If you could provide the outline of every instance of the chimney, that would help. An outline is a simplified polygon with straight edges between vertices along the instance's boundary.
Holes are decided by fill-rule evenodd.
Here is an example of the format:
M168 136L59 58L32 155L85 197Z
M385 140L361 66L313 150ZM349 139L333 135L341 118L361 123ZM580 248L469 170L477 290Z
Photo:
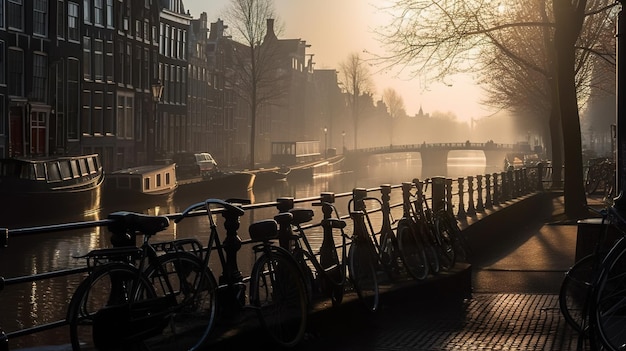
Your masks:
M267 24L267 31L265 36L264 41L272 40L276 40L277 39L276 35L274 31L274 19L268 19L266 20Z

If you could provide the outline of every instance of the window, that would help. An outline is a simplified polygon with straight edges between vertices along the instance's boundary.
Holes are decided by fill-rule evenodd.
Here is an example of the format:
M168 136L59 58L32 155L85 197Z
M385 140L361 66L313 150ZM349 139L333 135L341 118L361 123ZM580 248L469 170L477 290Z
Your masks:
M133 64L135 68L133 71L133 84L136 88L140 88L142 87L141 74L141 69L140 69L142 61L142 54L143 52L141 46L137 45L135 47L135 53L134 51L135 56Z
M135 23L135 33L134 33L136 38L141 39L142 31L142 27L141 29L142 23L140 20L136 20Z
M170 51L170 29L169 25L165 25L164 38L164 43L159 47L162 47L164 51L161 53L166 56L171 56Z
M68 19L67 23L68 27L67 36L68 34L68 40L78 42L80 37L79 24L79 4L72 2L68 2Z
M132 76L132 45L129 43L127 43L126 48L125 58L124 65L125 63L124 76L124 83L129 85L132 84L132 80L131 82Z
M43 54L39 53L33 53L33 81L32 94L33 98L39 101L45 101L47 93L46 91L47 85L47 56Z
M23 17L23 5L22 0L8 0L8 7L7 11L8 17L8 24L9 28L16 30L22 31L24 22Z
M4 95L0 95L0 135L4 135L6 133L5 129L6 119L5 102L5 97Z
M103 81L104 75L104 42L100 39L96 39L94 42L94 46L93 50L94 56L94 79L98 81Z
M104 24L104 13L103 0L94 0L94 24L99 26L103 26Z
M23 88L24 64L23 51L17 48L10 48L8 55L8 69L9 67L7 85L9 94L17 96L23 96Z
M112 41L108 41L106 42L105 53L105 70L106 78L107 82L113 82L114 72L114 65L113 50L114 46Z
M84 23L86 23L91 24L91 14L92 4L92 0L83 0L83 17Z
M113 28L114 26L114 17L113 13L114 11L113 4L113 0L106 0L106 19L107 27L109 28Z
M150 39L150 27L148 19L145 19L144 21L143 28L143 32L144 32L143 36L144 41L149 41Z
M83 90L82 95L82 103L81 124L81 131L83 135L91 135L93 132L91 123L92 105L92 99L90 90Z
M69 58L67 66L67 107L66 111L67 117L67 139L78 139L80 95L79 97L79 80L80 72L79 60L74 58Z
M132 139L133 135L133 128L134 120L133 122L134 108L134 99L132 95L128 94L119 93L117 99L117 131L116 131L118 139Z
M0 0L0 28L5 28L5 10L4 12L5 6L5 2L4 0Z
M0 85L5 85L6 83L6 73L5 69L6 65L5 54L5 43L4 41L0 41Z
M48 0L33 0L33 34L42 36L46 38L48 34L47 30L48 26Z
M86 36L83 39L83 76L84 80L92 80L92 75L91 44L91 38Z
M57 38L61 39L65 39L66 18L65 8L65 4L63 0L59 0L58 2L57 0Z
M114 96L112 92L107 92L106 97L104 114L103 119L103 126L105 135L114 135L114 126L115 122L114 117L114 107L115 109L114 100Z
M96 135L103 135L103 115L104 93L101 91L94 91L92 98L92 104L93 108L92 113L92 119L91 123L92 129L92 133Z

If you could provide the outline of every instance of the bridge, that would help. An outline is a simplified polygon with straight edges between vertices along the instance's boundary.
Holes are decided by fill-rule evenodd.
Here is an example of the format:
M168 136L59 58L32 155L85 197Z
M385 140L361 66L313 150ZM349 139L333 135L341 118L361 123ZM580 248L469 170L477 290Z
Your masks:
M346 159L346 163L351 165L362 164L369 156L381 154L412 152L419 152L422 160L422 165L437 166L443 166L447 165L448 153L455 150L474 151L476 150L484 152L487 166L501 166L507 153L515 152L530 151L525 149L520 144L500 144L492 142L478 143L472 143L468 141L460 143L435 143L425 144L394 145L379 147L375 147L351 150L345 150Z

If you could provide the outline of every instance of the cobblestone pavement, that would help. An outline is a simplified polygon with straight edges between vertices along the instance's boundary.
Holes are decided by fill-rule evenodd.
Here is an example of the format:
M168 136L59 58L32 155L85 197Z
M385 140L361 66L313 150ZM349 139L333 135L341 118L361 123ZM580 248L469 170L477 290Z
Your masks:
M577 336L566 324L560 314L557 295L513 294L476 294L472 298L456 308L444 308L432 311L426 316L415 318L407 318L401 323L395 323L392 328L386 329L386 323L379 325L381 334L368 349L375 350L544 350L576 350Z

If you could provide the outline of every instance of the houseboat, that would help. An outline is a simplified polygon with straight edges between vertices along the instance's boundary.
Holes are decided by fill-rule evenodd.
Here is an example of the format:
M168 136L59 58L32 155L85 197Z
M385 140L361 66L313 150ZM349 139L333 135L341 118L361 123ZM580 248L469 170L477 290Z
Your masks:
M89 195L99 189L104 179L104 172L97 153L88 155L35 158L30 159L22 158L14 158L0 159L0 193L4 197L42 196L66 194Z
M115 171L107 175L104 190L104 200L145 200L171 197L178 186L175 164L169 164L167 165L149 165L133 167Z

